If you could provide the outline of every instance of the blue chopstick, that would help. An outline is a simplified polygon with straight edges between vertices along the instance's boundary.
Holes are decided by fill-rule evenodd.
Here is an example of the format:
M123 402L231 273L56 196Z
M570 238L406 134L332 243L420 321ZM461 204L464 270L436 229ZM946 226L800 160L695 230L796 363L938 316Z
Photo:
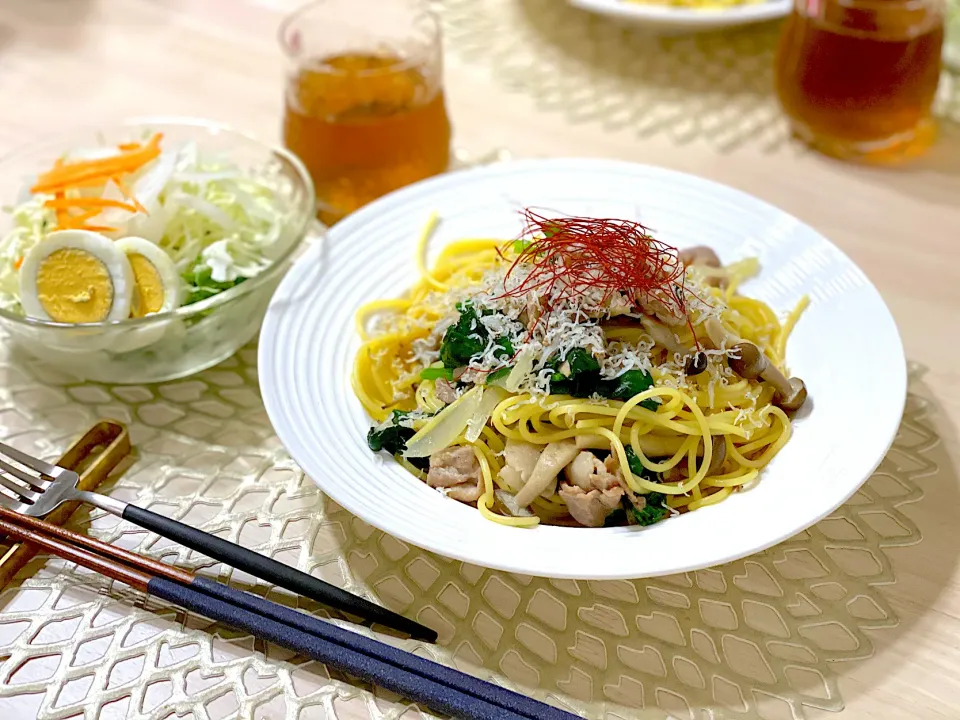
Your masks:
M466 720L529 720L529 716L518 714L486 701L366 655L354 649L342 646L217 598L193 587L156 576L149 581L147 588L150 593L184 608L317 660L352 676L390 690L433 710Z
M196 576L191 586L210 596L335 644L358 652L394 667L463 692L522 717L540 720L571 720L577 716L468 674L426 659L384 643L344 629L321 619L289 608L201 576Z
M315 618L316 622L350 636L341 644L327 638L340 633L323 633L328 637L320 637L312 632L259 613L253 609L259 604L276 606L268 610L277 618L279 608L304 618L308 616L218 583L200 578L188 586L155 575L146 586L150 593L184 608L317 660L336 669L396 693L436 711L467 720L531 720L543 718L574 720L577 716L521 696L475 678L471 679L488 687L489 697L479 697L456 685L451 686L396 665L366 652L360 647L367 643L390 646L341 629ZM498 690L536 704L535 714L520 713L497 704ZM444 668L460 676L470 678L464 673ZM396 653L410 654L391 647ZM438 663L423 662L443 668Z

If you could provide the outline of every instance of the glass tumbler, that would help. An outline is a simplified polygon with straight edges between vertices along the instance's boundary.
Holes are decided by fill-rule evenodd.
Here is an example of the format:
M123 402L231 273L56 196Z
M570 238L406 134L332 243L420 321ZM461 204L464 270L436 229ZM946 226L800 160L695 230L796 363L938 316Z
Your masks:
M777 95L796 135L821 152L838 158L878 163L895 163L923 153L936 137L932 109L941 70L941 56L944 34L944 8L942 0L797 0L782 32L776 60Z
M283 134L285 145L303 161L312 176L317 194L320 219L329 224L390 191L445 171L449 165L451 130L443 93L441 32L439 22L424 0L318 0L291 13L280 26L280 41L287 60L287 70Z

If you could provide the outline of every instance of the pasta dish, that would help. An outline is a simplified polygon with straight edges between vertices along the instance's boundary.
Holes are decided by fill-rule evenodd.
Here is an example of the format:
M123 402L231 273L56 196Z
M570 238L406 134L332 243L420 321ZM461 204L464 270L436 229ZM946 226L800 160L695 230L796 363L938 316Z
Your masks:
M372 451L390 453L408 471L451 499L472 505L488 520L520 528L543 524L580 527L647 525L718 502L751 484L791 436L791 418L807 399L805 383L789 374L784 362L787 339L809 301L805 297L781 319L766 303L740 293L742 283L760 271L757 259L746 258L724 265L712 249L702 246L677 251L636 221L580 217L551 217L526 209L520 239L463 239L445 247L431 268L425 257L436 216L422 235L418 257L421 279L403 298L372 301L359 310L357 323L362 342L352 374L353 390L375 423L366 439Z

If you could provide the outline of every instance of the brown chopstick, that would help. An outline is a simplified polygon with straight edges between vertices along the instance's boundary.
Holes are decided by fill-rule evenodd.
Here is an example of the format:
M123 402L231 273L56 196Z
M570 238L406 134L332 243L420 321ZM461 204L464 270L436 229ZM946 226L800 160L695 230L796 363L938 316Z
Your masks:
M45 540L50 543L49 550L59 555L58 549L68 553L77 548L88 550L105 562L110 560L117 561L103 567L115 568L114 572L120 572L120 568L132 568L153 576L160 576L180 583L191 584L196 577L193 573L109 544L49 522L28 516L0 507L0 533L11 534L2 523L10 523L46 536ZM127 581L103 571L110 578ZM41 544L36 540L30 540L36 544Z
M33 544L62 558L79 564L112 579L123 582L137 589L145 592L152 577L146 570L134 565L128 565L116 559L73 545L62 536L57 536L49 529L54 528L70 535L78 535L69 530L4 509L0 507L0 532L10 537L17 538ZM93 542L99 542L88 538Z

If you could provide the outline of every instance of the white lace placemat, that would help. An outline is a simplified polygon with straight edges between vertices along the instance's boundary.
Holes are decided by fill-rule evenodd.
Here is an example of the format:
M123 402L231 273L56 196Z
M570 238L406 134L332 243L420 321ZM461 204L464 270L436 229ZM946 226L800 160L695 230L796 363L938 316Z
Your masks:
M289 458L270 427L259 395L254 343L217 367L187 379L147 387L79 383L43 365L15 356L0 342L0 439L41 457L53 460L98 418L112 418L128 424L136 451L135 464L105 492L239 542L388 606L439 630L438 646L401 642L410 650L561 705L590 719L631 720L638 718L801 720L812 709L841 710L834 662L871 656L874 646L870 631L896 627L898 620L879 587L896 581L885 548L918 543L921 531L899 509L922 498L922 479L938 471L930 451L938 444L925 401L911 394L895 446L873 477L849 503L810 530L766 552L718 568L651 580L601 582L541 579L488 570L439 557L383 534L328 500ZM278 720L409 720L426 715L389 693L354 683L316 663L156 602L56 558L33 560L0 597L0 711L43 720L133 718L215 720L236 717ZM298 599L95 510L74 516L74 524L102 540L193 568L294 606ZM495 153L474 162L492 162L507 155ZM307 600L300 608L327 615Z
M588 718L632 720L643 707L655 718L804 718L810 708L838 711L843 707L832 662L872 655L871 631L896 626L897 619L878 587L896 581L885 548L919 542L921 532L898 508L921 498L921 479L937 471L927 452L937 444L923 401L912 395L895 446L876 474L845 507L807 532L764 553L714 569L652 580L602 582L552 581L487 570L438 557L383 534L326 499L289 459L270 429L256 386L255 347L251 345L227 362L192 379L144 387L81 384L0 355L0 436L24 450L52 459L98 417L114 417L128 423L139 454L136 464L108 492L229 538L381 602L439 630L439 646L402 643L416 652L561 704ZM37 559L3 592L0 620L0 707L30 707L41 720L72 718L211 718L416 718L396 696L351 683L320 665L151 601L67 563ZM172 562L201 568L205 559L110 516L94 513L92 521L78 523L97 537ZM251 581L216 565L207 571L250 588ZM258 585L256 590L280 601L294 602L289 596Z
M678 144L702 143L726 151L750 144L771 152L786 145L790 135L773 93L774 54L780 29L779 22L732 29L722 32L662 37L575 8L560 0L434 0L444 23L447 52L474 66L487 66L495 79L512 90L534 98L541 108L563 114L571 123L598 123L611 130L629 129L643 138L661 134ZM946 122L960 122L960 71L943 71L937 112Z

